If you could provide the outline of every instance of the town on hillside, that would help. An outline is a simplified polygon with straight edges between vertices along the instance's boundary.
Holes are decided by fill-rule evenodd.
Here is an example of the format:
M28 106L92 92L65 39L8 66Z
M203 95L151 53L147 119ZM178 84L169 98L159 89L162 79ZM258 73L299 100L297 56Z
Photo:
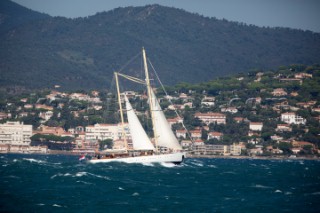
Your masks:
M319 150L320 140L320 66L293 65L288 67L281 67L276 71L254 71L229 77L223 77L199 84L180 83L174 86L166 87L166 92L157 90L159 101L168 121L184 149L192 156L256 156L273 157L282 156L319 158L320 154ZM125 146L122 134L123 130L119 117L117 98L112 91L86 91L66 92L56 84L55 89L26 92L17 94L14 89L0 90L0 153L52 153L93 154L98 150L123 150ZM126 95L130 100L148 134L152 137L152 126L148 115L147 98L144 91L125 91ZM130 143L130 129L126 123L124 129Z

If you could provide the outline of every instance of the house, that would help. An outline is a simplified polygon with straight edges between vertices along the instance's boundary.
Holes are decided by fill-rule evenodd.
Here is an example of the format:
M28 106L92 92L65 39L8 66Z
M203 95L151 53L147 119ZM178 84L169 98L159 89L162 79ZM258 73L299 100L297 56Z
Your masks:
M207 140L214 139L220 140L222 138L223 134L224 133L218 132L210 132L209 131Z
M226 124L226 115L225 115L221 113L214 113L210 112L206 113L202 113L198 112L199 113L195 113L195 117L198 118L204 123L208 125L211 123L224 124Z
M31 104L25 104L24 107L26 109L32 109L33 107L33 105Z
M179 138L184 138L185 139L187 135L187 131L184 129L180 130L176 130L176 137Z
M286 96L287 94L287 92L282 88L276 88L278 89L274 89L272 93L273 96Z
M203 98L201 102L201 106L206 107L213 107L215 104L215 97L211 97L207 96Z
M190 133L190 137L191 135L192 140L196 140L201 139L202 135L202 133L201 129L197 129L189 131Z
M228 107L226 108L221 108L221 112L228 112L232 114L239 112L237 111L239 110L235 107Z
M177 118L167 119L167 120L170 126L173 126L171 125L175 124L183 123L183 118L179 117L175 117Z
M317 112L320 113L320 108L313 108L312 110L313 112Z
M282 154L283 152L283 151L277 148L275 149L271 146L267 146L266 149L267 151L273 154Z
M253 131L262 131L263 125L263 123L261 122L250 122L249 125L249 129Z
M0 120L5 120L3 119L11 118L11 113L8 113L0 112Z
M295 76L295 78L300 79L307 78L311 78L314 76L312 74L304 73L296 73Z
M37 109L43 109L51 111L53 111L53 107L41 104L36 104L35 107Z
M285 112L287 113L282 113L281 116L281 121L286 123L289 124L304 124L306 123L306 119L302 118L301 116L297 116L294 112Z
M284 139L282 138L284 137L282 137L278 135L272 135L270 138L275 141L279 142Z
M61 127L51 127L43 125L41 125L37 130L33 131L33 134L51 135L61 136L66 134L66 131Z
M314 106L316 103L316 101L311 101L307 102L299 102L295 104L300 107L307 108Z
M276 131L279 132L291 132L292 130L292 129L289 124L277 124L277 126Z
M204 141L200 139L197 139L193 141L195 146L203 146L204 145Z
M233 118L236 123L240 123L245 121L246 119L242 117L235 117Z
M301 80L303 79L291 78L282 78L281 77L280 82L287 82L291 83L292 82L296 82L300 84L301 85L303 81Z
M305 146L310 146L314 149L315 149L315 145L313 143L304 141L293 141L292 144L293 147L296 148L303 148Z
M190 140L182 140L181 142L181 146L184 148L190 148L192 145L192 141Z
M53 112L51 111L44 111L46 112L41 112L39 113L39 117L44 120L47 121L53 116Z

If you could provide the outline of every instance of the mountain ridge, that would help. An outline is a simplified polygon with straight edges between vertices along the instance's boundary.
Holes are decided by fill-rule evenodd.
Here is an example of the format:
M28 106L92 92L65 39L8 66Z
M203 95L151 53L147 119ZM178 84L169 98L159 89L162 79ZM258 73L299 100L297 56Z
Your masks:
M113 72L121 67L140 51L143 45L146 49L149 57L159 73L165 84L174 84L183 81L193 83L209 80L215 77L257 69L274 69L282 65L320 63L320 34L309 31L296 30L285 28L262 28L256 26L205 17L187 12L183 10L156 5L148 5L143 7L133 7L119 8L106 12L101 12L89 17L71 19L60 17L42 17L12 28L5 33L1 33L0 56L0 83L4 86L16 85L34 88L46 88L58 84L70 89L89 88L108 88L111 82ZM132 68L129 72L133 73L136 68Z

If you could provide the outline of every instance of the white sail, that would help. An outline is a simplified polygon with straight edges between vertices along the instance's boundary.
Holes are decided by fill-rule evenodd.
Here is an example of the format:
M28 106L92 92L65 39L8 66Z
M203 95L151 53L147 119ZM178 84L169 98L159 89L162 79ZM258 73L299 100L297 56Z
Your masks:
M129 126L132 139L133 147L134 150L153 150L155 149L149 138L146 133L141 124L132 107L127 97L125 95L125 99L127 114Z
M157 145L160 146L166 147L175 150L181 150L182 148L179 143L172 130L161 108L153 91L151 91L152 99L151 101L153 106L152 108L153 110L152 115L153 113L155 136L156 138L157 136Z

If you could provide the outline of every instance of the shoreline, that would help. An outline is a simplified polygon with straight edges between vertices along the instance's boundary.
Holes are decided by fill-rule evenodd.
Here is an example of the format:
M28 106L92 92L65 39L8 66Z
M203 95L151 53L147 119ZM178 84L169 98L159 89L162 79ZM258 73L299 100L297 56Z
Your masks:
M293 157L287 156L240 156L242 155L237 156L233 156L213 155L197 155L187 154L186 158L196 158L217 159L242 159L263 160L313 160L320 161L320 157L314 156L297 156ZM33 155L62 155L79 156L83 154L83 153L74 152L68 151L50 150L50 152L45 152L47 153L41 152L29 152L31 153L25 152L0 152L0 156L2 154L12 154Z

